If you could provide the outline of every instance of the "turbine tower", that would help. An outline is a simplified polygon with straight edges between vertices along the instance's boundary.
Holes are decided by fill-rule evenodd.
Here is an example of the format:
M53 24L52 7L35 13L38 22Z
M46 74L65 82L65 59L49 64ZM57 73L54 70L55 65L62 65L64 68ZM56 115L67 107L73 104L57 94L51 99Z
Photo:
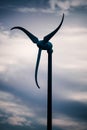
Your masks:
M31 40L34 44L36 44L39 49L38 50L38 54L36 63L35 74L35 81L38 88L40 88L39 84L38 83L37 77L39 64L40 62L41 54L42 50L46 50L48 54L48 81L47 79L48 83L48 87L47 98L47 130L52 130L52 53L53 51L52 46L53 46L51 42L48 41L57 33L57 32L60 28L64 20L64 15L63 13L62 19L58 27L53 31L44 37L43 40L39 40L36 36L31 33L24 28L19 26L14 26L16 27L11 28L11 30L16 29L18 29L24 32Z

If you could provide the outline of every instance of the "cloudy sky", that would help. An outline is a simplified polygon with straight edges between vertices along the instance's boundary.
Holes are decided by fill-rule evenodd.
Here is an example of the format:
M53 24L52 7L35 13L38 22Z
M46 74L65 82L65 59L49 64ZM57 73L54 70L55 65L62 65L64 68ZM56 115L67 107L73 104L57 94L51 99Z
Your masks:
M38 78L39 84L41 88L39 90L36 86L34 77L36 60L37 56L38 49L36 45L32 43L28 37L24 33L19 30L9 30L15 26L21 26L27 29L35 35L40 39L41 39L50 32L54 30L59 24L61 20L63 12L65 15L65 17L63 25L57 34L50 40L53 44L53 114L53 130L87 130L87 0L13 0L2 0L0 3L0 129L3 130L9 129L10 130L31 130L46 129L47 123L46 124L47 118L46 119L47 111L47 76L47 52L43 50L40 64Z

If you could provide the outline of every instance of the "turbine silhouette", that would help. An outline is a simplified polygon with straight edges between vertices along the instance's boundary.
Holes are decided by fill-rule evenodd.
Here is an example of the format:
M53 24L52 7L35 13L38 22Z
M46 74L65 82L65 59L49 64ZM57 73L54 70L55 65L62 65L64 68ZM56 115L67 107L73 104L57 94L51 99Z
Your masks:
M30 38L32 42L36 44L38 47L39 48L38 53L36 65L35 74L35 81L38 88L40 88L40 87L37 80L38 69L41 55L42 50L45 50L50 51L51 50L52 52L52 45L49 41L57 32L60 28L63 22L64 18L64 14L63 13L62 19L58 27L53 31L44 37L43 40L38 40L38 38L34 35L28 31L24 28L19 26L14 26L16 27L11 28L11 30L16 29L18 29L22 31Z
M49 41L56 33L60 28L63 22L64 18L64 14L63 13L62 19L58 27L53 31L44 37L43 40L38 40L38 38L34 35L22 27L17 26L12 28L11 29L11 30L15 29L19 29L25 33L31 40L31 41L37 45L39 49L38 52L37 60L36 64L35 75L35 81L38 88L40 88L40 87L37 80L38 69L41 55L42 50L46 50L48 53L48 86L47 101L47 130L52 130L52 51L53 53L52 47L52 43L49 42Z

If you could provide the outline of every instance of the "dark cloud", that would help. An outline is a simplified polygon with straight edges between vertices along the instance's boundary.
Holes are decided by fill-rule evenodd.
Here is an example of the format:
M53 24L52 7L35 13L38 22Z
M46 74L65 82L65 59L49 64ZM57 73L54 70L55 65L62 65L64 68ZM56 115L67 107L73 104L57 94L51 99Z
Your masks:
M28 9L25 11L24 12L26 12L26 13L30 11L30 12L34 12L32 11L36 10L46 13L54 13L58 14L59 12L59 14L63 13L68 14L71 12L75 13L76 12L85 14L84 13L86 12L87 8L86 9L87 2L84 0L83 2L80 0L80 1L78 0L74 1L76 0L71 0L71 2L68 0L60 0L62 1L58 0L60 1L56 0L55 1L53 0L22 0L16 1L18 0L13 1L9 0L5 1L7 0L2 0L4 1L0 1L0 9L1 15L6 13L5 12L7 9L7 13L6 14L10 13L11 14L13 12L18 10L18 12L21 8L22 11L19 11L23 13L23 12L23 10ZM41 9L46 9L44 10L39 10Z
M73 118L74 120L85 121L86 123L87 119L87 104L86 104L82 102L75 101L69 100L62 100L58 101L55 101L53 104L54 108L53 106L54 110L52 111L54 111L54 115L57 116L59 114L63 114L68 116L69 117Z
M16 1L8 0L2 0L4 1L0 1L0 5L3 7L22 7L20 6L25 7L23 6L32 7L38 8L45 7L45 9L48 5L48 0L18 0L20 1L14 0Z
M3 124L1 125L0 123L0 129L3 130L7 129L10 130L27 130L32 129L28 126L16 126L10 125L7 123L8 124ZM38 130L38 128L36 129Z
M10 16L14 16L15 18L15 15L19 14L21 12L23 13L23 10L27 10L25 9L28 8L28 11L24 11L24 12L29 13L29 12L32 13L33 12L32 8L36 10L43 9L44 9L48 8L49 4L47 0L18 0L20 1L14 0L16 1L8 0L7 1L5 0L4 1L0 1L0 22L2 22L6 19L10 19ZM21 9L22 11L20 11ZM23 14L22 15L23 18Z

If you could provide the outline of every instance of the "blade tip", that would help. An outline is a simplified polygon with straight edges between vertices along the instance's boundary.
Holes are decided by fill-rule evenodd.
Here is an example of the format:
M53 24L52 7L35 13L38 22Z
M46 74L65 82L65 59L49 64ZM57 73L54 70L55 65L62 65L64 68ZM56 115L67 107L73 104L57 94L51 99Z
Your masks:
M16 27L12 27L10 30L16 29Z

